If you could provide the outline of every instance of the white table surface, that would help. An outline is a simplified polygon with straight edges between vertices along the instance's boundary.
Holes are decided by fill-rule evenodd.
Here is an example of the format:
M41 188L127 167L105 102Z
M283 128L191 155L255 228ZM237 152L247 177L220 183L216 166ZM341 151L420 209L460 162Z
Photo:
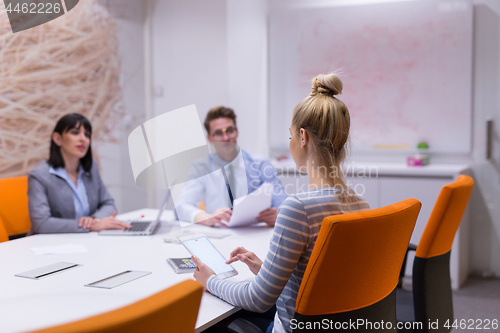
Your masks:
M192 273L176 274L166 261L167 257L186 257L190 255L183 245L163 242L165 235L169 232L181 230L178 221L172 230L167 221L153 236L101 236L96 233L74 234L54 234L36 235L2 243L0 243L0 332L21 332L39 329L74 321L115 309L132 303L149 296L184 280L192 278ZM273 229L266 226L226 229L231 235L221 239L209 239L227 259L231 251L238 246L242 246L256 253L260 258L264 258ZM205 292L203 296L196 325L196 332L201 331L230 315L239 309ZM135 270L152 272L152 274L111 289L92 288L85 285L121 272L126 270ZM37 280L15 277L16 274L61 261L80 264L82 266ZM89 252L69 254L61 254L36 256L30 247L62 245L65 244L80 244L87 248ZM233 265L240 273L231 279L235 281L250 280L254 276L243 263L237 262ZM122 220L143 215L147 218L155 218L158 210L144 209L119 216ZM172 220L172 212L165 212L164 218ZM195 225L187 228L198 228L202 233L205 226ZM209 228L212 233L217 228Z

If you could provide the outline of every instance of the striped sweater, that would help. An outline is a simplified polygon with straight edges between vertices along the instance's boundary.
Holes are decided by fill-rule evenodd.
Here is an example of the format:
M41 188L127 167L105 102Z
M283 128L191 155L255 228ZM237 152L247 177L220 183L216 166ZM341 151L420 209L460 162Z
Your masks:
M312 190L288 197L280 207L270 244L269 250L259 272L252 282L232 282L213 276L208 280L207 289L213 294L236 306L255 312L265 312L276 303L277 309L275 324L275 332L285 331L291 332L290 321L294 316L296 300L299 288L321 226L323 219L328 216L345 213L367 210L369 206L363 198L356 196L347 203L340 203L336 194L336 189L327 187Z

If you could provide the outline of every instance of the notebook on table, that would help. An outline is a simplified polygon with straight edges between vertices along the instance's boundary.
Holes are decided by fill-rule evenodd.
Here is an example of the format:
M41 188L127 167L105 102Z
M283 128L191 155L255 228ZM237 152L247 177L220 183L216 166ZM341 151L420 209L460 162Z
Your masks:
M157 217L155 220L149 221L139 220L141 221L132 221L128 223L133 227L129 229L120 230L118 229L103 230L99 231L99 235L114 235L137 236L152 235L157 230L160 225L162 215L167 205L171 195L170 188L167 192L166 197L160 209Z

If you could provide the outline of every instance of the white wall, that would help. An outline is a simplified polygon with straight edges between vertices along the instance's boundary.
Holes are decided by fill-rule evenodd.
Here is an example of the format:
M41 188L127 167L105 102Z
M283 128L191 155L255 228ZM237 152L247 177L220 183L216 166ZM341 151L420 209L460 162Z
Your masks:
M120 80L123 96L123 106L126 116L119 123L114 133L117 139L115 143L108 143L104 144L97 142L93 144L100 159L101 175L110 193L114 197L118 213L125 212L145 207L146 203L145 191L135 184L129 158L127 139L130 131L144 121L144 60L143 51L144 37L143 32L144 10L142 1L128 0L100 0L101 4L105 6L117 23L117 34L119 42L119 50L122 62Z
M196 105L201 123L210 108L227 103L227 74L226 65L227 57L226 28L226 5L224 0L205 1L201 0L155 0L153 4L152 27L153 117L178 108L192 104ZM159 207L164 197L164 191L153 191L154 199L154 206Z
M475 183L471 204L472 211L470 268L475 273L500 276L500 92L500 0L474 0L474 60L473 113L473 170ZM491 162L486 159L486 119L493 119L495 131L493 146L494 158Z
M254 154L268 155L269 151L268 130L268 102L267 93L268 89L267 74L267 0L227 0L227 64L228 86L228 100L227 105L234 109L237 116L237 122L240 129L239 133L238 144L243 148Z
M187 1L159 0L154 3L153 26L153 56L154 114L157 115L190 104L196 104L201 122L212 107L223 105L233 108L237 115L237 124L241 128L238 144L253 153L267 154L267 35L266 22L267 0L218 0L214 1L192 0Z
M227 104L227 75L226 64L227 60L226 27L226 5L224 0L205 1L201 0L159 0L154 2L152 43L153 47L153 82L155 91L154 108L154 114L158 115L190 104L196 104L201 121L211 107Z
M237 124L240 129L238 144L251 152L267 155L267 35L266 24L267 2L263 0L206 1L201 0L176 1L172 0L160 0L154 2L152 30L153 63L154 116L191 104L195 103L202 123L208 110L221 104L233 108L237 115ZM156 204L160 204L162 193L157 191Z

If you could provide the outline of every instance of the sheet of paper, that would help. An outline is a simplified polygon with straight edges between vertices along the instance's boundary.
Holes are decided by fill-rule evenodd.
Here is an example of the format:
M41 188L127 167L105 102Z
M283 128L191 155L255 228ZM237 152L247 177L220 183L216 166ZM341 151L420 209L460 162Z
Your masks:
M38 247L34 247L30 248L37 256L40 255L61 254L65 254L78 253L88 252L88 250L85 246L78 244L62 244L64 245L50 246Z
M269 183L263 183L258 189L245 196L238 198L234 200L233 211L231 218L227 225L229 227L235 227L247 225L258 222L256 219L260 212L271 207L273 184Z
M185 236L193 234L199 233L203 234L209 238L220 239L230 235L230 232L222 230L214 230L210 227L201 227L197 228L187 228L180 231L168 233L164 238L165 243L175 243L179 244L181 243L178 238L179 237Z

